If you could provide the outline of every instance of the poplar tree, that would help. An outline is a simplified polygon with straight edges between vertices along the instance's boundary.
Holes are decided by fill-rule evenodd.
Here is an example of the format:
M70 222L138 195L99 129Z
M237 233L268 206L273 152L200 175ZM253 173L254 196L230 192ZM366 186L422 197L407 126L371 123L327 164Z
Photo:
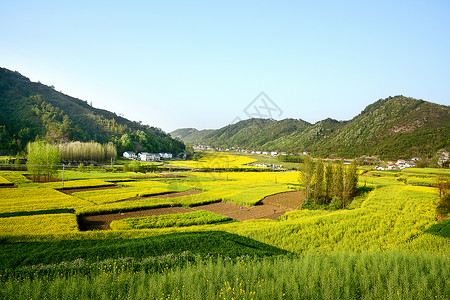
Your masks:
M333 192L333 196L339 197L341 200L343 196L344 185L343 166L342 162L341 162L334 167L334 177Z
M332 163L328 163L326 166L325 171L325 202L328 203L330 202L333 196L334 173L334 172Z
M324 185L324 165L322 161L323 160L318 160L315 165L314 185L314 189L313 193L314 197L314 203L322 204L324 201L325 194Z
M307 157L304 161L300 168L299 178L299 182L304 185L305 191L305 203L307 203L311 196L313 183L314 171L314 164L313 160L309 157Z

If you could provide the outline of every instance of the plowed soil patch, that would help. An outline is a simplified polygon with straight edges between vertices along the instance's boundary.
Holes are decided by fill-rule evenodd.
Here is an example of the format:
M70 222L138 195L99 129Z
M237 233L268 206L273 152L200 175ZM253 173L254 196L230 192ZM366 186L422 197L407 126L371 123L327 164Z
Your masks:
M298 208L303 202L305 198L304 193L303 191L298 191L294 192L290 192L282 193L270 196L266 198L261 202L264 204L269 204L273 205L278 206L281 208L284 208L294 210Z
M172 207L151 209L129 212L98 215L86 216L79 216L78 219L80 230L110 230L110 223L115 220L119 220L129 218L189 212L193 210L205 210L229 217L235 220L242 221L253 219L275 219L283 215L287 212L292 211L299 207L302 203L304 199L304 194L301 190L297 192L291 192L283 193L267 197L259 204L252 207L244 206L240 206L236 204L227 202L222 202L192 207L191 209L187 209L179 207ZM152 198L170 198L201 193L201 191L195 190L191 190L182 192L166 194L155 196ZM143 198L131 198L123 201L131 201Z
M99 215L85 216L78 216L78 223L81 231L92 230L110 230L110 223L115 220L120 220L128 218L142 217L160 215L191 212L192 211L181 207L168 207L166 208L161 208L142 210L129 212L110 214Z
M251 207L245 206L240 206L234 203L222 202L198 206L191 208L195 210L206 210L232 218L239 221L243 221L251 219L261 219L265 218L270 219L275 219L283 215L287 212L292 211L299 207L302 203L304 199L304 194L301 190L297 192L291 192L283 193L267 197L259 204Z

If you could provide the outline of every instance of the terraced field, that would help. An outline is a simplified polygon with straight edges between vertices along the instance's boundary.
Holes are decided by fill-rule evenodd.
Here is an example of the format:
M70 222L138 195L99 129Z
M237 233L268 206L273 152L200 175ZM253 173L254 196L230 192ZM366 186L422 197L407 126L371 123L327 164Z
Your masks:
M47 274L50 285L56 284L53 279L57 271L67 280L75 280L75 274L90 274L95 277L129 275L139 269L146 274L171 274L185 270L189 275L196 271L187 265L189 261L199 262L198 269L205 263L220 269L220 259L207 255L225 253L230 256L230 270L236 267L234 275L224 276L224 280L239 278L251 278L243 266L259 266L261 257L290 253L308 255L322 267L330 266L324 261L351 256L356 264L376 265L384 279L380 281L374 277L369 285L362 287L356 279L365 274L362 269L355 268L351 261L341 267L358 272L349 284L357 290L365 289L368 294L376 294L375 286L380 285L380 290L387 291L387 282L402 291L426 289L426 293L417 298L425 299L429 296L446 299L449 292L441 287L445 284L438 278L449 275L450 221L438 223L435 209L439 199L437 189L431 184L442 171L417 169L398 172L363 171L358 182L362 192L345 210L302 209L304 197L297 172L191 172L151 175L127 173L109 178L102 174L97 179L92 172L84 179L81 174L72 174L72 180L65 181L65 188L61 189L61 182L43 183L31 183L19 172L0 172L0 177L17 187L0 189L0 262L0 284L3 290L12 288L21 289L14 284L17 278L29 278L32 273L41 284L46 284L40 274ZM410 272L402 282L392 281L381 265L387 261L393 264L396 259L398 268ZM427 285L417 287L414 279L420 275L438 288ZM257 260L237 260L242 254L261 255ZM402 262L415 261L424 267L410 269ZM439 271L423 272L431 259ZM285 258L293 264L306 264L310 261ZM248 285L243 298L252 298ZM373 255L369 262L362 262L367 255ZM90 284L77 281L79 285L89 288ZM175 255L170 258L144 256ZM119 257L130 257L126 264ZM24 285L34 285L33 281L24 281ZM36 266L40 262L46 262L47 266ZM172 267L161 267L160 262ZM332 271L321 269L322 274ZM87 260L78 264L81 257ZM16 248L14 256L9 251Z

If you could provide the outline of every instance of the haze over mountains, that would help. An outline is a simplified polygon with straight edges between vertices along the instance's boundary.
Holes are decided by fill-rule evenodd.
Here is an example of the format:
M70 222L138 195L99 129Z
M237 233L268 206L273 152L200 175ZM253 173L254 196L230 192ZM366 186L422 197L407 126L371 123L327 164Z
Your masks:
M378 155L387 159L408 158L415 156L432 157L440 148L449 148L450 134L450 111L448 106L402 96L397 96L379 100L369 105L358 115L348 121L338 121L330 118L311 124L300 119L286 119L278 121L267 119L250 119L241 121L216 130L197 130L193 128L180 129L173 131L171 135L190 143L208 145L214 147L238 147L250 150L283 151L296 153L300 151L308 151L315 156L328 157L345 157L349 158L364 155Z
M0 153L13 154L24 149L29 141L33 141L38 137L52 143L76 140L81 141L94 141L102 143L114 142L118 148L119 152L129 150L155 152L169 152L177 154L185 148L184 143L172 137L160 129L129 120L109 111L92 107L88 102L66 95L38 82L32 82L26 77L19 73L0 67Z

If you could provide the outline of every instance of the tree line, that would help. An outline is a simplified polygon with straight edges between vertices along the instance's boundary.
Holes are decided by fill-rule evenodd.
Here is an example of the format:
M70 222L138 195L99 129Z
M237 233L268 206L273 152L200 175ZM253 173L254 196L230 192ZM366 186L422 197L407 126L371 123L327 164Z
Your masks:
M351 198L356 196L358 180L357 166L355 161L348 166L346 166L341 162L337 164L333 164L329 163L325 165L321 159L314 161L311 157L306 157L300 169L298 181L303 184L306 198L305 203L310 203L312 200L314 204L329 205L334 208L345 208L349 203Z
M69 142L71 143L61 144L58 146L59 150L60 158L63 161L80 161L101 162L105 162L117 159L117 150L116 146L112 143L102 144L95 142L89 142L85 143L81 142Z
M33 181L48 181L56 175L58 167L60 167L62 161L78 161L101 162L109 161L111 159L115 160L117 157L117 151L115 145L111 143L105 144L101 144L93 142L86 143L78 142L74 142L58 145L51 144L44 141L36 141L27 143L27 168L33 177Z

